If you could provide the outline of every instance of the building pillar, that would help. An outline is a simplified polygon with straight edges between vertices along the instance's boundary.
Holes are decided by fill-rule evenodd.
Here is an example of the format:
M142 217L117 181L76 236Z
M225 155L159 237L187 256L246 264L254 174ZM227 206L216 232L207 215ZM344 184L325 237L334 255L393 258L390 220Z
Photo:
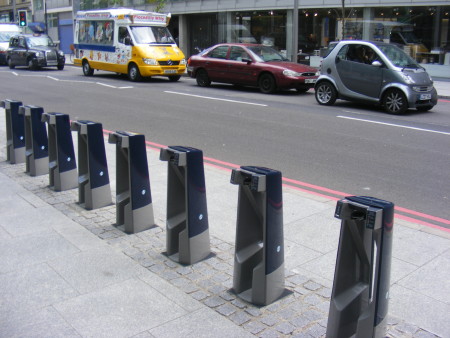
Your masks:
M373 8L365 7L363 11L363 28L362 39L365 40L373 40L374 30L374 26L370 23L373 22L374 16L374 12Z
M293 34L294 30L293 25L293 10L287 10L286 35L286 57L292 60L293 56L293 50L294 52L293 45L294 39ZM297 25L297 37L298 35L298 23ZM298 41L297 44L298 46Z
M179 15L179 21L178 25L179 33L179 47L183 52L188 59L189 55L187 54L190 50L190 41L188 37L188 35L189 29L188 31L187 15Z

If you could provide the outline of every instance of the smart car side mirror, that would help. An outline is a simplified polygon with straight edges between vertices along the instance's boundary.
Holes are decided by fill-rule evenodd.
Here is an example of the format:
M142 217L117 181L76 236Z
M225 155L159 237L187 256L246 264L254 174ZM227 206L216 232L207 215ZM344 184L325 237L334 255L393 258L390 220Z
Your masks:
M382 65L382 63L380 61L376 60L377 61L373 61L371 65L377 67L381 67Z

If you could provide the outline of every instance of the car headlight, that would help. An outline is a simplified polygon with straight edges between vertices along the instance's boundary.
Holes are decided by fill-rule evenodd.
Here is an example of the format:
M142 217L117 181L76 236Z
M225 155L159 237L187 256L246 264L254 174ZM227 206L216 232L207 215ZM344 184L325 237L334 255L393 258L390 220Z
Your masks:
M180 62L181 65L186 65L187 64L186 59L182 59Z
M412 77L406 74L402 73L400 73L400 74L404 81L408 84L414 84L415 82Z
M301 73L296 72L291 70L286 69L284 70L283 71L283 75L291 77L297 77L301 76Z
M45 56L44 52L36 52L36 57L41 58L43 58Z
M152 65L154 66L158 65L158 63L156 59L147 58L143 58L143 62L148 65Z
M62 57L64 57L64 52L60 50L59 49L58 54Z

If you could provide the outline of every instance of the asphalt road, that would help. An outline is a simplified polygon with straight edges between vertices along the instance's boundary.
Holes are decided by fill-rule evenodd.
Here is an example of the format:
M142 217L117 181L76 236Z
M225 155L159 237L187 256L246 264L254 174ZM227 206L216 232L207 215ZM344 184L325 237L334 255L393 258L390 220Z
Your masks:
M92 77L84 77L80 68L67 66L63 71L52 70L30 71L23 69L0 68L0 99L15 99L27 104L42 106L48 112L69 113L72 120L83 119L101 122L106 130L126 130L146 134L146 140L163 145L183 145L203 149L205 157L235 164L265 166L282 171L284 177L296 181L287 183L318 193L340 198L343 194L372 196L395 202L399 213L424 221L450 228L450 100L441 100L432 111L425 113L412 111L402 116L387 115L380 108L339 101L331 108L317 105L312 91L302 95L292 91L269 95L261 94L258 90L217 84L209 88L199 88L193 79L183 77L178 83L171 83L166 78L150 79L136 84L112 73L98 72Z

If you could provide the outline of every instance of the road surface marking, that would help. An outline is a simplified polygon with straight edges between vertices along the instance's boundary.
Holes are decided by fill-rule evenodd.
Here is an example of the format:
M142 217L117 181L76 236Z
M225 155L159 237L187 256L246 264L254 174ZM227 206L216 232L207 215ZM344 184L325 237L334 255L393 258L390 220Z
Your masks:
M163 91L166 93L194 97L212 100L224 101L227 102L238 103L243 104L260 106L267 107L267 105L263 104L252 103L252 102L241 101L226 99L211 97L204 96L191 94L178 92L168 91Z
M338 118L353 120L383 125L401 128L410 129L415 130L428 132L441 134L446 135L450 135L450 132L445 132L434 130L421 128L408 126L383 122L370 120L363 119L344 116L339 115Z

